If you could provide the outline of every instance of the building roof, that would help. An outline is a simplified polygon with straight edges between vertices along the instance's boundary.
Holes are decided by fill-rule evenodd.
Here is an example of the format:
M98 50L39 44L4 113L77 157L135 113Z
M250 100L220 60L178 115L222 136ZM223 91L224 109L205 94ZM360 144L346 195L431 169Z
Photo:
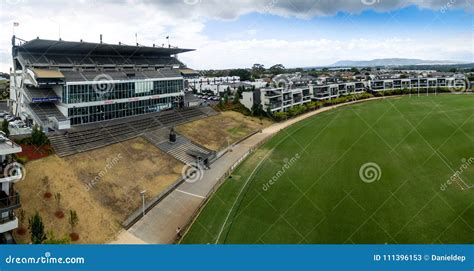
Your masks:
M50 54L77 54L100 55L135 55L140 56L145 55L149 56L154 55L173 55L195 50L193 49L155 47L124 45L101 43L82 42L49 40L41 39L37 38L24 43L18 46L14 46L20 51L25 51L30 53L39 52L47 52Z
M182 68L184 69L180 69L178 70L182 73L180 74L187 75L197 75L200 73L192 69L188 68Z
M56 70L42 69L32 69L33 73L34 73L36 78L46 79L57 78L64 78L64 76L61 72Z

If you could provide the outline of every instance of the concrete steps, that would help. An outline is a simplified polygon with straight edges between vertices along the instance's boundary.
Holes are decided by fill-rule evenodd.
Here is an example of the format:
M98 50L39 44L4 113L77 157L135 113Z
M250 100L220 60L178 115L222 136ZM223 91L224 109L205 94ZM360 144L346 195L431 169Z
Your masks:
M173 127L188 121L199 119L208 116L199 108L189 108L181 110L165 111L157 113L153 113L141 116L136 116L128 118L112 120L113 121L90 124L76 127L63 134L56 133L48 136L58 156L62 157L102 147L108 145L120 142L142 135L147 134L149 138L148 140L155 145L161 142L158 138L154 138L153 133L166 127ZM167 140L168 129L164 140Z

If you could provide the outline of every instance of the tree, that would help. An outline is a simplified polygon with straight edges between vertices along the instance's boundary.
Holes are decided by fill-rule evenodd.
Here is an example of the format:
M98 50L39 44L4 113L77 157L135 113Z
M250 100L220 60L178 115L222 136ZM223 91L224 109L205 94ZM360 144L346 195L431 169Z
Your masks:
M74 230L77 225L79 221L77 214L78 213L74 210L70 210L69 215L69 223L71 227L71 231L74 232Z
M42 178L42 183L45 190L45 192L43 196L47 199L51 198L52 195L50 191L50 185L49 178L50 177L46 176Z
M260 64L254 64L252 67L252 76L255 78L260 78L263 73L265 73L265 69L264 65Z
M31 236L31 242L34 244L40 244L47 239L44 230L44 225L42 221L42 219L38 212L36 212L34 216L29 219L29 228Z
M57 207L57 211L55 212L55 216L60 219L64 217L64 214L62 210L61 209L61 201L62 197L60 193L59 192L55 194L54 197L56 201Z
M284 73L286 69L285 68L282 64L278 64L271 66L269 69L270 73L271 73L275 75L279 74Z
M43 131L41 126L35 125L33 126L31 137L31 142L33 145L40 146L46 144L48 141L47 137Z
M226 92L224 95L224 101L223 99L224 105L227 105L228 101L228 95Z
M219 101L218 107L221 109L225 108L224 107L224 105L223 98L220 98Z
M3 131L8 138L9 134L10 136L9 125L8 121L4 120L3 119L1 127L1 131Z
M236 91L236 92L234 96L233 102L234 104L238 104L240 101L240 96L239 91Z
M66 236L65 236L62 238L56 238L54 232L49 230L47 240L44 241L43 244L68 244L70 243L70 239Z
M79 239L79 235L75 232L75 228L77 225L79 221L76 211L72 210L70 210L69 213L69 223L71 227L71 232L70 236L71 240L76 241Z
M360 71L357 69L359 68L353 67L349 70L355 74L360 74Z
M251 72L249 70L245 69L237 69L230 71L229 76L239 76L241 81L247 81L251 79Z
M17 214L19 225L17 232L18 234L23 235L26 231L25 227L24 226L24 222L26 217L26 213L24 209L21 208L16 212Z
M54 197L56 201L57 205L57 211L60 211L61 210L60 206L61 207L60 205L61 201L61 193L57 192L59 193L55 193Z
M286 112L276 112L274 113L273 114L273 115L277 121L282 121L287 119L288 117L288 113Z

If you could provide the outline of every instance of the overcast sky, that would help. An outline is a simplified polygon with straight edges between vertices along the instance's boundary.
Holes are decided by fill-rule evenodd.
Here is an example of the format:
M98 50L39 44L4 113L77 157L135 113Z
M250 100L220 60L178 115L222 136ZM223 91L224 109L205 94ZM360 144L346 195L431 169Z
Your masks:
M165 36L169 36L171 45L197 50L180 55L180 59L190 67L198 69L214 69L248 67L257 62L268 66L279 63L289 67L300 67L328 65L340 60L365 60L394 57L434 60L453 60L474 62L474 0L267 0L129 0L125 1L115 0L54 0L50 1L30 0L0 0L0 71L7 71L11 65L11 36L13 32L13 21L20 24L15 30L16 36L28 40L38 37L47 39L80 40L98 42L100 33L104 35L104 42L135 44L135 32L141 45L166 44Z

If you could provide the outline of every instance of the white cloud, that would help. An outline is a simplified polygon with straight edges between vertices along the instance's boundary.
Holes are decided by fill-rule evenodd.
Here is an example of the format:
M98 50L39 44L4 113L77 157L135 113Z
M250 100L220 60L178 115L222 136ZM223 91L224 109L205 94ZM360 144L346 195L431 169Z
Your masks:
M11 64L11 42L8 34L12 31L12 22L19 22L20 26L15 30L18 37L28 40L38 37L52 39L58 39L60 29L62 40L72 40L99 41L99 34L104 34L104 42L135 44L135 33L138 33L138 42L145 45L166 43L165 37L169 35L172 44L187 48L196 48L197 52L185 53L179 57L192 68L214 68L247 67L255 63L262 63L266 65L281 63L287 66L303 66L326 65L342 59L370 59L380 57L407 57L435 59L473 60L472 51L472 32L456 39L430 40L408 40L404 37L388 40L360 39L354 40L332 39L320 39L292 40L279 37L272 39L260 39L258 26L236 33L231 33L223 39L210 39L202 33L207 21L213 18L231 20L250 12L270 13L282 16L294 16L302 18L333 14L338 11L357 12L369 8L380 10L387 10L416 3L421 8L441 9L446 8L461 8L472 10L467 0L437 0L431 1L411 0L401 1L375 0L375 5L364 5L362 0L323 0L317 1L311 0L198 0L116 1L112 0L100 1L96 0L66 1L0 0L0 29L3 37L0 41L0 70L7 71Z
M453 60L472 61L472 49L469 35L449 40L414 40L402 38L378 39L327 40L329 39L290 41L279 39L257 40L239 40L216 42L203 42L199 48L199 52L183 54L181 58L192 67L211 69L228 68L230 62L232 67L249 67L254 63L259 63L269 66L274 64L281 63L288 67L302 67L328 65L342 59L361 60L380 58L394 58L398 57L415 58L430 60Z

